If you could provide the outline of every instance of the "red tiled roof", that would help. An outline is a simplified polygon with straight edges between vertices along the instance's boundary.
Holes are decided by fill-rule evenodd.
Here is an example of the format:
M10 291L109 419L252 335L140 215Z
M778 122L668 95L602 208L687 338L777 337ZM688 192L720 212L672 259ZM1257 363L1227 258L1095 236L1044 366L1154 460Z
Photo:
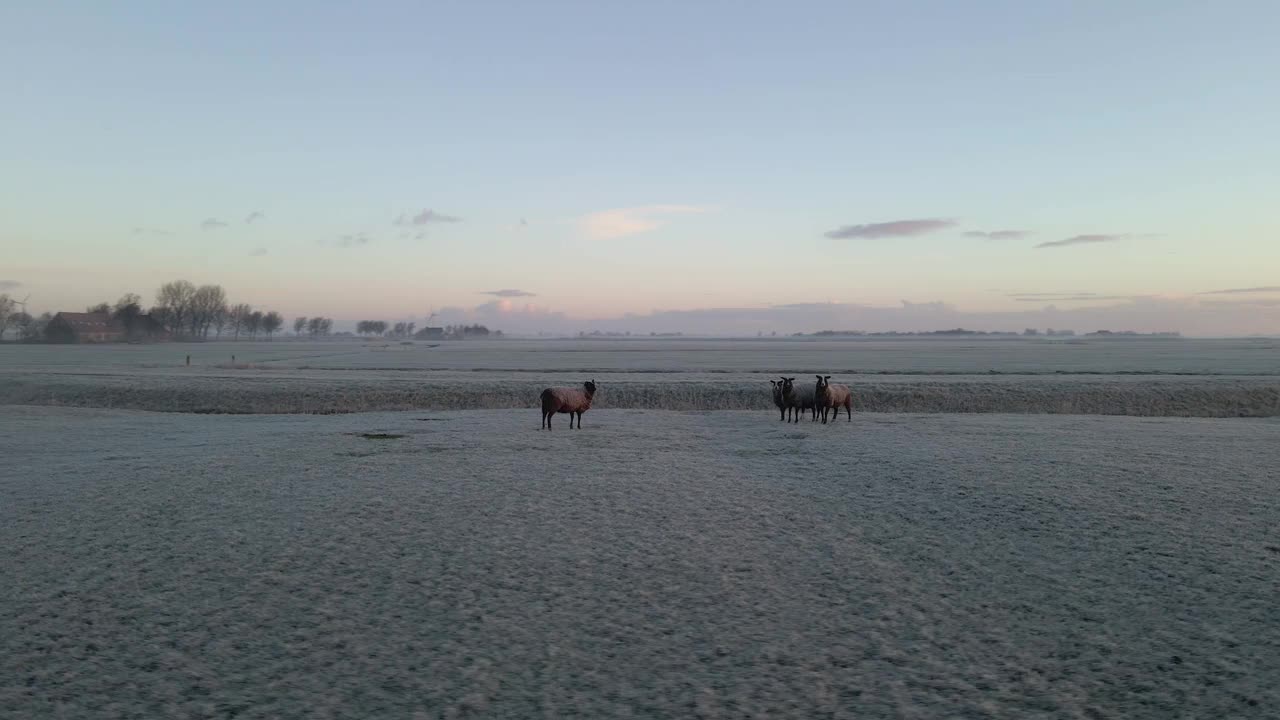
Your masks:
M88 313L60 312L55 316L54 320L60 319L77 334L123 334L124 328L107 313Z

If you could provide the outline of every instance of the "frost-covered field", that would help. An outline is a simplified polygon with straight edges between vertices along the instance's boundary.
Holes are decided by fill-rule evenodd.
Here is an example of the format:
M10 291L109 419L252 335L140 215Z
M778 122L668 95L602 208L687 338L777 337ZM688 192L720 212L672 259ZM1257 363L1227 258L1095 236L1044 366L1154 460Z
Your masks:
M769 412L591 411L581 431L538 432L536 410L223 417L44 407L0 408L0 717L272 718L365 717L918 717L1071 718L1275 717L1280 708L1280 485L1280 421L1079 416L856 414L852 423L783 425Z
M748 340L680 339L523 340L519 339L455 342L418 342L334 340L317 342L280 338L273 341L80 346L0 345L0 366L11 369L98 372L175 369L183 365L189 353L197 370L230 363L230 358L262 368L293 369L432 371L485 371L645 373L753 373L811 369L854 374L1121 373L1280 375L1280 339L1096 339L1092 338L1016 339L843 339L775 338Z
M599 407L689 410L763 409L769 406L768 378L784 374L810 380L815 373L830 374L853 387L859 410L887 412L1020 412L1222 417L1280 415L1280 340L995 340L991 339L899 340L645 340L522 340L415 343L337 341L85 346L0 346L0 404L33 404L217 413L325 413L404 409L531 408L543 386L595 379L600 385Z

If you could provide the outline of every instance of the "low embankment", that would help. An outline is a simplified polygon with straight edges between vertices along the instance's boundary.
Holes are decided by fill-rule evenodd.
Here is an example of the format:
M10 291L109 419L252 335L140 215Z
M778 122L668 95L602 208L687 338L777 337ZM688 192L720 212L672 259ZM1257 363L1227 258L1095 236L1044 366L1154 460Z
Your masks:
M167 412L252 414L325 414L393 410L533 409L546 381L495 379L374 379L267 377L14 374L0 379L0 404L46 405L130 409ZM988 379L979 377L926 380L918 377L843 379L853 389L855 411L914 413L1039 413L1194 417L1280 417L1280 377L1217 378L1109 377L1033 377ZM683 411L773 410L767 382L661 380L619 381L597 378L602 383L595 407L657 409Z

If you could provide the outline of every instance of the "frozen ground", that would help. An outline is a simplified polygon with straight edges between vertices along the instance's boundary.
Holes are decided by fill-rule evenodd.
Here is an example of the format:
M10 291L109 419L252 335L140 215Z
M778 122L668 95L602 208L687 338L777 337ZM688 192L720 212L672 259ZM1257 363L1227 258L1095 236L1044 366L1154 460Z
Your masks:
M189 353L194 368L210 368L236 361L264 369L366 371L504 371L632 373L747 373L821 370L844 374L1051 374L1070 373L1115 374L1280 375L1280 338L1206 339L1098 339L1081 337L1046 339L848 339L774 338L739 340L672 339L526 340L517 339L402 343L391 340L332 340L316 342L281 338L272 341L63 346L0 344L0 368L94 372L165 370L183 367Z
M1263 417L1280 415L1280 340L824 340L760 340L711 340L473 341L438 344L342 341L83 346L0 345L0 404L29 404L213 413L327 413L406 409L525 408L533 406L542 387L594 379L601 385L599 407L683 410L766 409L770 403L768 379L783 374L809 380L820 371L852 386L859 410L882 412L975 412L1108 414L1201 417Z
M224 718L423 717L1264 718L1280 713L1280 421L1057 416L860 414L835 426L782 425L768 412L591 411L581 431L538 432L533 410L220 417L10 405L0 414L0 718L195 717Z

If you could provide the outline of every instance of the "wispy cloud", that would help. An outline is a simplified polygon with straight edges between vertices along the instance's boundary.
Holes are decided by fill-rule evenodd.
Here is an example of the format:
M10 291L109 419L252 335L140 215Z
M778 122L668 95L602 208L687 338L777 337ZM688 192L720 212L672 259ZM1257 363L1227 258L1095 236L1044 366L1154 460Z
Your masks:
M1202 292L1199 295L1229 295L1242 294L1265 293L1280 293L1280 286L1258 286L1260 287L1238 288L1234 288Z
M264 247L260 247L253 250L248 254L252 257L260 257L268 255L268 250Z
M984 238L994 240L1018 240L1026 238L1033 234L1031 231L1021 230L999 230L997 231L968 231L962 234L966 237Z
M436 212L431 209L424 209L424 210L410 217L402 213L395 221L394 225L424 225L432 223L457 223L462 221L461 218Z
M168 236L174 235L171 231L156 228L138 227L133 228L133 235L145 235Z
M1049 248L1091 244L1110 243L1119 241L1128 236L1124 235L1094 234L1087 234L1085 235L1078 235L1060 240L1044 242L1035 246L1035 248Z
M498 297L508 298L517 297L533 297L537 294L517 289L500 289L502 290L486 291L482 291L481 294L492 295Z
M23 283L15 280L0 280L0 291L7 291L16 289L22 287Z
M1015 298L1038 298L1068 296L1095 296L1096 293L1079 291L1075 292L1046 292L1024 293L1007 293L1006 297Z
M258 220L264 219L265 217L264 213L260 211L253 211L246 217L245 222L247 224L251 224Z
M1054 295L1044 294L1022 297L1013 297L1014 301L1023 302L1080 302L1103 301L1129 301L1142 298L1147 296L1121 295L1101 295L1090 293L1082 293L1078 294L1072 294Z
M662 226L668 217L675 215L692 214L707 212L709 208L685 205L653 205L631 208L620 208L596 212L582 217L577 221L580 231L589 238L597 240L606 240L629 236L654 230Z
M350 234L343 234L334 239L322 239L317 242L321 245L328 247L349 248L363 246L369 244L372 239L364 232Z
M208 218L201 222L200 227L204 230L216 230L228 227L228 223L212 218Z
M1206 305L1224 307L1280 307L1280 298L1250 298L1248 299L1214 300L1201 301Z
M947 219L932 218L930 219L917 219L843 226L825 233L825 237L836 239L873 239L891 237L907 237L927 234L955 226L957 222Z

